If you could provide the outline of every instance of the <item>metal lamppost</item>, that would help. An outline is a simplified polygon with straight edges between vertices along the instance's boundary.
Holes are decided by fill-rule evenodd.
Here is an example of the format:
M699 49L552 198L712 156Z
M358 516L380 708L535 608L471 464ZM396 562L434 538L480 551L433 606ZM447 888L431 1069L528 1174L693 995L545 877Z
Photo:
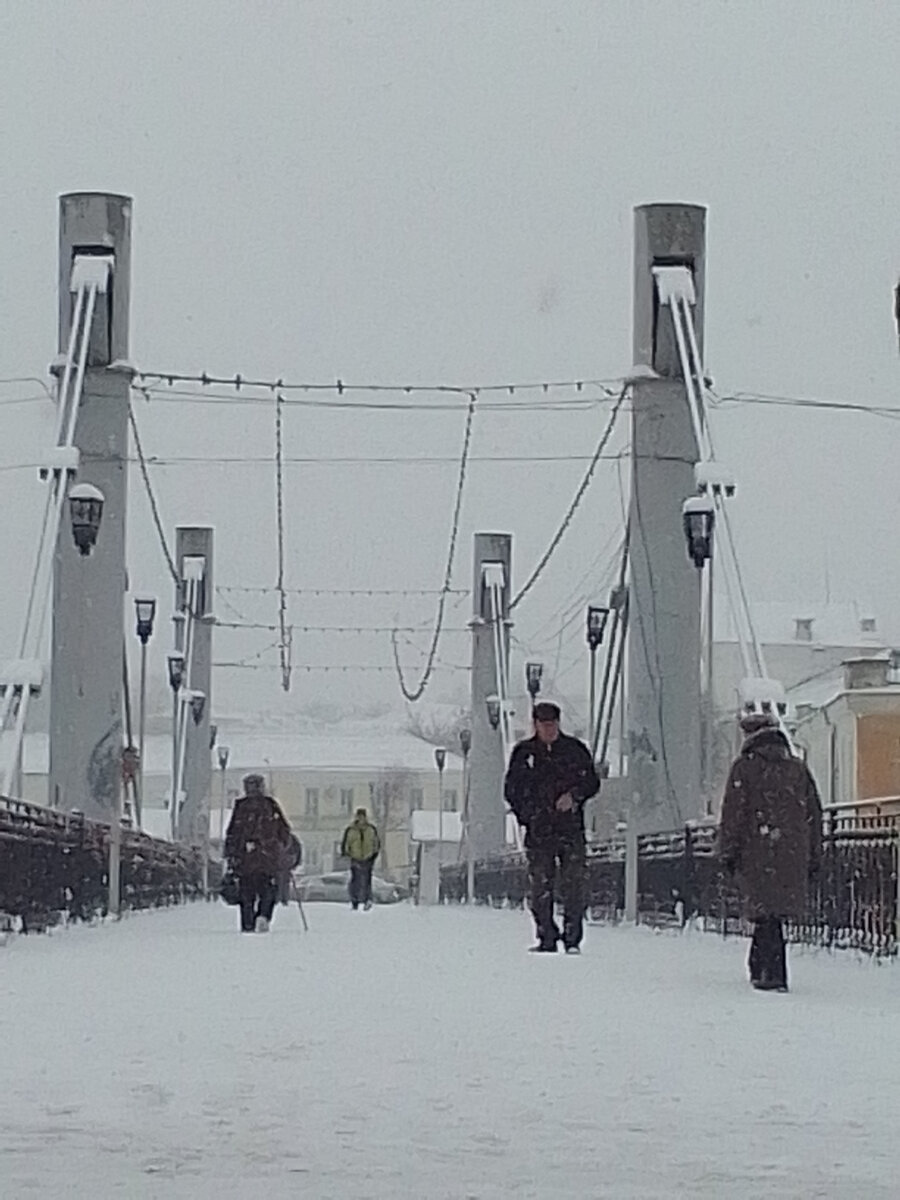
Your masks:
M440 895L440 873L443 863L443 821L444 799L443 776L446 763L446 749L438 746L434 751L434 759L439 777L438 812L438 838L439 844L438 859L439 881L439 897Z
M465 728L459 731L459 740L463 761L463 806L464 822L463 835L465 839L467 872L467 902L471 904L474 900L474 861L472 849L471 824L469 801L469 759L472 743L472 734L470 729Z
M714 640L714 599L713 554L715 515L714 502L709 495L704 494L687 499L683 506L683 526L688 554L698 571L706 570L707 599L706 606L707 628L706 633L706 677L705 681L706 707L704 726L703 765L703 780L708 809L711 803L712 763L714 748L714 725L715 721L713 656Z
M178 781L179 741L179 696L184 678L185 660L183 652L171 652L167 657L168 679L173 695L172 758L171 793L171 839L176 840L178 815L178 799L176 794Z
M226 745L219 745L217 752L217 759L221 777L220 792L220 832L221 856L224 860L226 793L226 775L230 754L230 748Z
M144 796L145 759L147 663L148 643L153 634L157 603L156 599L143 599L135 598L136 634L141 644L139 718L138 800L142 809Z
M595 728L597 721L596 705L597 653L603 641L610 612L609 608L595 605L587 607L586 622L586 638L590 655L589 678L589 726L592 745L596 744L596 732Z

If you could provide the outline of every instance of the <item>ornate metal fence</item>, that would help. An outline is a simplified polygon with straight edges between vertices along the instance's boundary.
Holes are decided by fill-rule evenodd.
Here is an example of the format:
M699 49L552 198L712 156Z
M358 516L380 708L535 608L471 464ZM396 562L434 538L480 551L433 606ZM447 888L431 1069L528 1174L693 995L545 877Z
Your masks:
M829 814L824 821L822 870L811 884L806 915L789 924L787 932L792 941L838 948L853 948L880 956L898 955L898 859L900 855L900 821L892 816L876 818ZM637 839L637 913L640 923L679 927L691 920L725 935L749 932L741 914L741 898L721 870L715 826L699 823L679 830L643 835ZM586 908L594 920L617 921L625 912L626 841L614 839L588 849ZM527 865L523 854L509 854L475 864L475 903L521 907L527 895ZM455 865L442 871L441 900L458 902L466 900L466 866Z
M67 814L17 801L0 799L0 916L8 925L16 921L23 932L39 931L66 920L87 921L106 914L110 827L75 814ZM121 909L143 909L179 903L202 896L202 857L199 851L151 838L139 832L123 829L121 852Z

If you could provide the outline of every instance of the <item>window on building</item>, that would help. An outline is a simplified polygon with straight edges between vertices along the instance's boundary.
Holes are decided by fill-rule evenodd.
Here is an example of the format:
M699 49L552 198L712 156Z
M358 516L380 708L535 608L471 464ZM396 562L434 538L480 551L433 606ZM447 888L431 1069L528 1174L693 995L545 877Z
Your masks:
M353 788L341 788L341 812L344 814L350 814L353 812L354 800L354 792Z
M305 794L305 814L309 817L317 818L319 813L319 790L316 788L307 788Z
M445 789L443 793L443 811L454 812L458 811L458 793L456 789Z
M424 789L417 787L410 788L409 801L410 812L424 809Z

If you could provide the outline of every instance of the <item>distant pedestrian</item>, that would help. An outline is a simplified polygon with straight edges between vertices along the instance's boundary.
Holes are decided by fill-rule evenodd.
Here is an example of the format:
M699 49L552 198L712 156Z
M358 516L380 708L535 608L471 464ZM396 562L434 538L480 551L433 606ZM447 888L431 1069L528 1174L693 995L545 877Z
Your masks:
M236 801L225 839L225 856L239 883L241 926L242 933L268 932L278 894L278 880L293 842L290 827L277 801L267 794L263 776L251 773L243 779L245 794Z
M354 820L346 829L343 836L341 854L350 860L349 897L352 909L356 910L362 905L367 911L372 905L372 880L374 865L381 848L381 841L376 827L369 822L366 808L358 808Z
M745 717L740 726L747 737L732 767L727 784L720 821L720 852L727 875L733 876L743 897L745 916L754 924L748 964L751 984L759 990L788 991L783 919L802 917L807 907L810 885L818 873L821 854L822 816L821 803L814 779L805 764L791 753L789 742L773 718L756 714Z
M560 939L568 953L578 953L583 936L585 856L584 803L598 792L601 785L589 750L581 740L560 732L560 709L555 703L539 702L533 708L534 736L518 743L512 751L505 782L505 800L524 830L530 881L530 905L537 932L536 952L556 952ZM558 866L563 905L563 928L561 932L554 916L555 884Z

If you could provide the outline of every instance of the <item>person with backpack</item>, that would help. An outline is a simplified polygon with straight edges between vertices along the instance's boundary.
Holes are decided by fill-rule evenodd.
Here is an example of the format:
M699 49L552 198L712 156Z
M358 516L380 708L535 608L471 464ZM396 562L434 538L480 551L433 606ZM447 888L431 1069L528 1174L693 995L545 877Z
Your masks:
M375 862L381 849L381 841L376 827L369 822L366 808L359 808L356 812L354 820L346 829L343 836L341 852L350 862L349 896L352 909L357 910L361 905L368 911L372 906L372 878Z
M277 801L266 793L264 777L251 773L243 780L245 794L236 801L225 839L225 858L238 881L241 931L247 933L269 931L278 893L278 881L297 842Z

